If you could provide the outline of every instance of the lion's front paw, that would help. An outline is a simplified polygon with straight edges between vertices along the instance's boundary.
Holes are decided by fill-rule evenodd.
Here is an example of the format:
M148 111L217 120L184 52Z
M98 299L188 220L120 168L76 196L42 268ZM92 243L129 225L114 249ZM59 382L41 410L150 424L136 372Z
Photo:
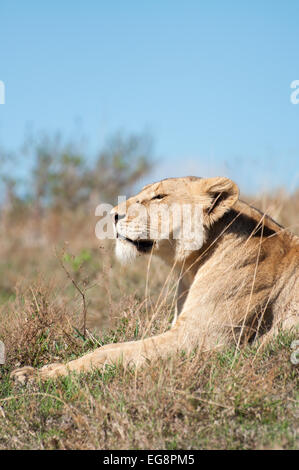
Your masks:
M28 366L20 368L14 370L11 374L11 378L16 382L23 384L29 381L33 380L37 377L38 371L32 367Z
M46 380L50 378L54 378L58 376L67 375L68 371L64 365L60 363L53 363L43 367L39 370L29 366L24 367L14 370L11 374L11 378L16 382L23 384L37 379Z

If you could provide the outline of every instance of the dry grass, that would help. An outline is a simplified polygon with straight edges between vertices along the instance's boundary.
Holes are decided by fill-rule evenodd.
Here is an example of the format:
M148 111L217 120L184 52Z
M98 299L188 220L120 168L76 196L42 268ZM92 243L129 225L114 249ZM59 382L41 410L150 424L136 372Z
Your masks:
M96 219L92 212L63 213L49 213L41 220L28 213L14 218L9 214L3 215L1 223L0 270L2 274L0 284L0 339L5 342L7 350L7 364L0 368L0 448L71 449L105 449L146 448L174 449L223 448L229 449L298 448L298 369L290 363L290 344L294 336L282 333L262 350L257 345L237 353L232 349L203 356L195 351L191 357L181 355L142 370L124 373L121 367L109 367L102 373L96 372L83 376L74 375L57 381L24 386L15 386L10 382L9 373L16 366L25 364L38 367L47 363L69 360L106 343L135 339L164 331L170 325L172 295L160 294L163 283L169 271L159 260L153 260L150 267L152 279L146 291L147 261L141 258L132 266L125 268L118 265L113 256L111 243L98 241L94 234ZM269 197L261 197L255 204L298 233L299 192L290 197L282 193ZM87 300L87 338L82 337L82 297L61 266L61 259L72 277L84 292Z

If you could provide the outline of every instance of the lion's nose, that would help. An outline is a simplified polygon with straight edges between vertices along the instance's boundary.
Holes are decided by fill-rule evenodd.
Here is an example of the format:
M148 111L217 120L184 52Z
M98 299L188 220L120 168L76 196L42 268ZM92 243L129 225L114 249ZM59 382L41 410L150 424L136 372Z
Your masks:
M116 225L118 221L124 218L125 218L125 214L123 214L113 213L112 215L114 218L114 222Z

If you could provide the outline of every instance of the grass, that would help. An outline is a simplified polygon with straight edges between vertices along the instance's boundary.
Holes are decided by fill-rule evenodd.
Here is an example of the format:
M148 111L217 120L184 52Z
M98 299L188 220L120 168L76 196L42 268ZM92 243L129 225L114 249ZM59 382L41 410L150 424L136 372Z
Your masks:
M138 371L132 370L124 372L121 366L109 366L103 372L95 371L88 374L72 375L55 381L15 386L9 379L9 366L3 370L0 385L0 448L27 449L148 449L256 449L281 448L294 449L298 447L298 369L290 363L290 344L294 336L285 333L278 336L262 351L252 347L238 353L237 360L233 362L234 350L202 356L195 353L192 357L178 357Z
M286 449L298 449L299 413L299 368L290 362L292 340L298 339L295 333L282 332L262 349L258 344L237 351L233 348L203 355L195 351L188 357L183 353L166 361L161 361L137 371L133 369L125 372L120 365L107 367L103 372L96 371L83 375L73 375L53 381L23 385L16 385L10 381L10 371L22 365L42 366L51 362L64 362L75 358L104 344L137 339L164 331L170 326L172 297L161 293L161 287L168 273L167 268L157 260L153 260L147 302L145 296L146 261L141 258L131 267L120 267L114 260L111 243L98 241L94 234L95 219L92 214L65 214L58 217L48 214L35 227L35 239L32 238L32 219L27 215L23 221L2 218L0 228L4 234L0 248L0 340L5 341L7 356L6 364L0 367L0 449ZM297 221L299 193L289 198L282 194L260 199L257 205L263 209L270 205L273 211L272 215L298 233ZM86 294L88 335L86 339L82 336L82 297L61 267L61 259L73 279Z

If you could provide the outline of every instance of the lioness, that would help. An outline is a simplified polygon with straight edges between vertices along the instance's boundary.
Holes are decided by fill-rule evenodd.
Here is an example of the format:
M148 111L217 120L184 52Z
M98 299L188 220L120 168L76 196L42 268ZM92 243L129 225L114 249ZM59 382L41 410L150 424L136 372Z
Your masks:
M298 322L299 304L299 238L295 236L258 210L239 200L239 190L235 183L224 177L207 178L184 177L167 179L144 187L140 193L112 210L116 236L116 253L122 259L127 260L139 254L153 253L159 256L178 271L179 278L176 314L171 328L163 334L138 341L107 345L66 364L51 364L39 370L27 367L14 371L13 376L22 381L29 375L38 376L44 379L66 374L70 371L87 371L93 368L101 368L106 364L122 361L125 366L132 364L138 366L159 357L166 357L181 350L189 352L197 347L204 351L222 347L234 343L238 346L245 341L251 341L263 334L265 338L280 328L295 327ZM170 218L167 236L159 237L163 211L156 211L157 217L149 218L154 206L163 205L164 217L174 204L181 206L188 205L193 211L197 207L201 207L201 218L191 217L191 224L184 236L174 237L178 222ZM129 211L136 204L144 210Z

